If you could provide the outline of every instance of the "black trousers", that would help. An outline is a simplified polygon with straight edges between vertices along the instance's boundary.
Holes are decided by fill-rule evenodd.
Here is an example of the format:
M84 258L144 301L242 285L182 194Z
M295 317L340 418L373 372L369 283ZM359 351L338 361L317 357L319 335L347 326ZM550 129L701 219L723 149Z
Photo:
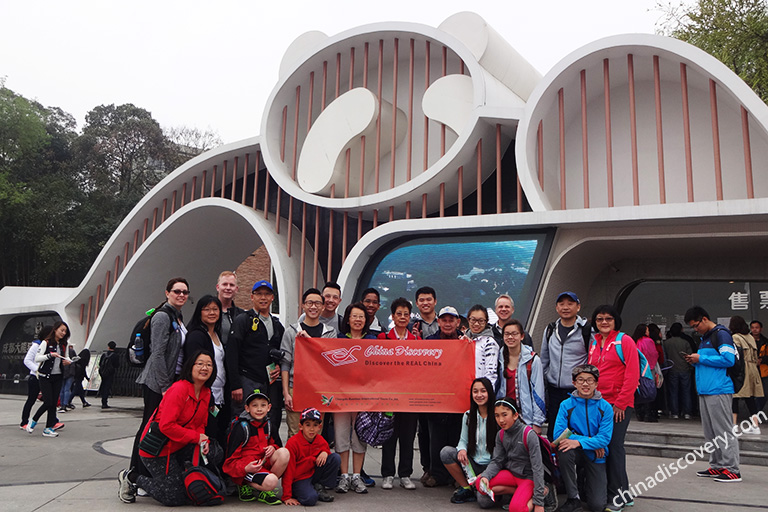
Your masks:
M39 380L40 389L43 395L44 407L38 410L33 418L37 422L39 419L43 410L47 411L46 428L53 428L57 422L56 409L64 377L60 374L53 374L46 378L42 376Z
M391 476L395 476L395 460L396 450L399 444L400 453L399 460L397 467L397 476L401 477L410 477L413 472L413 447L414 439L416 435L419 413L396 412L394 418L394 431L392 437L383 444L382 449L382 455L381 472L383 477Z
M102 379L100 387L99 392L101 396L102 407L108 406L108 399L111 392L112 384L113 386L114 375L109 375L111 376L102 377Z
M22 411L21 423L19 424L22 426L27 424L33 407L37 399L40 389L37 377L33 375L30 375L27 382L28 384L28 395Z
M573 391L573 389L558 388L547 384L546 389L547 398L546 396L547 420L548 425L547 432L547 437L549 441L553 441L553 436L554 428L560 405L564 401L568 398Z
M138 446L142 436L144 429L152 415L159 405L162 399L162 394L155 392L145 385L142 385L143 391L144 408L142 422L136 434L132 452L131 463L131 467L136 469L140 475L148 476L152 476L145 467L139 455L139 450Z
M441 461L440 453L443 447L448 446L456 446L460 438L463 414L439 413L430 413L428 421L429 435L430 467L430 473L435 479L439 485L446 485L451 483L453 479Z

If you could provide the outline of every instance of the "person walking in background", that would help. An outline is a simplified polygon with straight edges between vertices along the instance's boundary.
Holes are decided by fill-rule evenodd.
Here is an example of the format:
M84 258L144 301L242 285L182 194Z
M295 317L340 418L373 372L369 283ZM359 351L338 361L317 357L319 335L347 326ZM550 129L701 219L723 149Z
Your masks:
M730 318L729 328L735 345L742 348L744 356L745 372L745 378L743 386L734 394L732 405L734 425L737 421L740 401L744 402L749 412L752 426L741 431L746 434L759 435L761 432L757 415L758 410L757 399L764 396L758 365L757 347L754 339L743 317L737 315Z
M63 413L75 408L71 404L72 395L75 376L74 373L75 367L72 363L62 368L62 373L63 379L59 397L59 407L58 412ZM76 361L77 356L73 344L68 344L66 352L61 353L73 363Z
M73 363L74 371L73 389L68 406L73 409L72 401L76 396L80 398L83 409L92 406L85 398L85 390L83 387L83 380L90 381L90 377L87 374L87 370L90 360L90 349L83 349L77 354L78 359Z
M99 366L99 374L101 378L101 384L99 390L101 396L102 410L110 409L108 401L114 379L120 364L116 351L116 345L115 341L111 341L107 344L108 350L102 356Z
M667 359L672 365L665 377L665 383L667 388L670 417L677 420L681 415L685 420L690 420L692 412L691 395L691 385L692 367L684 358L691 353L688 341L681 337L682 331L682 324L678 322L672 324L667 334L667 339L662 343Z
M638 324L633 332L632 339L636 341L637 350L643 353L647 360L650 368L654 368L658 361L659 356L654 341L649 335L649 327L645 324ZM649 403L638 403L635 408L637 419L642 422L658 422L657 410L654 402Z
M697 476L712 478L718 483L741 482L739 463L739 442L732 434L732 396L734 392L734 385L726 370L735 364L737 352L731 335L725 327L713 322L706 310L699 306L694 306L686 311L684 321L702 337L698 352L686 357L687 361L696 367L696 387L699 397L699 406L705 440L715 445L714 451L710 453L708 469L697 472ZM729 443L719 443L713 442L716 437L724 434L729 435Z
M758 411L763 410L768 399L768 339L762 334L763 324L757 320L753 320L750 324L750 331L755 341L758 348L758 353L759 367L764 396L757 399Z
M38 334L31 344L24 359L24 364L30 371L27 381L28 395L23 407L20 425L21 430L26 430L32 408L37 400L40 389L37 376L37 372L39 365L35 361L35 356L39 350L41 340L46 338L50 334L53 329L51 326L43 326ZM40 416L45 408L44 404L40 406L41 411Z

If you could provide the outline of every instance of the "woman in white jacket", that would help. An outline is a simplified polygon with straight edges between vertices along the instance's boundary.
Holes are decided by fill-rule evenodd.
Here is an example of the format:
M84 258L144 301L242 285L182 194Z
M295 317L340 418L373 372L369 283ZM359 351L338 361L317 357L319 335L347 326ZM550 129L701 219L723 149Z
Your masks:
M72 361L65 356L70 332L67 324L61 321L54 323L52 332L42 340L34 361L40 365L37 371L37 375L47 414L46 427L43 432L44 437L58 437L58 433L54 429L56 422L56 407L61 389L63 377L63 367L68 366ZM39 410L27 426L27 431L32 433L41 414Z
M52 326L48 325L42 327L36 338L32 342L24 359L24 364L30 371L27 381L28 389L28 396L23 408L22 413L20 427L22 430L26 430L31 412L33 406L37 400L40 389L37 377L37 370L39 366L35 361L35 357L39 350L41 340L47 337L53 330ZM45 410L44 403L38 410L38 418Z
M517 404L520 415L524 422L533 427L537 434L541 434L541 428L546 416L546 411L542 365L540 357L528 346L522 344L524 333L522 325L517 319L511 319L502 330L504 346L500 352L499 361L499 373L497 399L504 398L512 399Z

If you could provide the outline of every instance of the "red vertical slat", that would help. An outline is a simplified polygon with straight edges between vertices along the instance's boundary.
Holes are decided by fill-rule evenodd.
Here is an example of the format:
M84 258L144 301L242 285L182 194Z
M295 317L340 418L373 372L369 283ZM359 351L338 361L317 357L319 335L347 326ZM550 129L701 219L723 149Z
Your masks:
M305 274L306 252L306 213L306 203L302 202L302 214L301 237L300 262L300 270L299 293L302 294L305 288Z
M656 124L657 146L657 156L658 166L659 184L660 204L666 204L665 179L664 159L663 136L663 130L661 100L660 69L659 56L655 54L653 58L654 80L654 92L655 102Z
M718 109L717 98L716 83L710 78L710 103L712 130L712 135L714 155L714 164L717 200L723 200L723 188L721 162L719 127Z
M246 204L246 198L247 180L249 165L249 153L245 153L245 159L243 171L242 185L241 198L241 204L244 205Z
M312 126L312 112L313 106L314 84L314 72L310 72L309 85L308 104L307 117L307 134Z
M754 199L754 186L752 166L751 146L750 141L749 117L748 111L741 105L742 129L742 133L744 153L747 194L748 199Z
M334 236L333 227L333 210L329 209L328 236L327 269L326 281L332 280L333 258L333 240ZM335 186L332 184L330 196L331 198L335 197Z
M681 89L683 113L684 142L686 165L686 170L687 190L688 202L693 202L694 198L692 163L691 134L690 133L690 117L688 96L687 73L687 68L685 63L680 63L681 83Z
M88 303L87 313L86 328L86 339L87 339L90 332L91 324L91 314L93 303L93 296L89 296Z
M537 130L537 165L539 184L542 191L544 187L544 166L543 143L543 120L540 120Z
M154 208L153 213L152 228L152 232L154 232L155 231L157 226L158 208Z
M232 176L232 185L230 197L230 201L235 201L236 191L236 187L238 171L239 161L239 156L234 156L234 162Z
M276 226L275 230L278 235L280 232L281 208L281 204L282 192L281 188L278 184L276 187L276 213L275 218Z
M443 45L441 54L441 76L444 77L447 75L447 47ZM442 157L445 153L446 147L446 125L443 123L441 123L441 147L440 149Z
M589 177L588 154L588 135L587 112L586 81L586 70L582 69L580 73L581 101L582 133L582 161L583 183L583 194L584 208L589 208Z
M182 193L181 198L180 207L183 207L185 205L186 199L187 187L187 183L184 183L182 187ZM193 181L194 183L194 178Z
M559 145L560 153L559 157L560 165L560 209L566 209L566 185L565 162L565 137L564 114L564 93L563 88L560 88L558 92L559 131Z
M424 133L423 137L424 141L423 146L423 171L429 168L429 153L428 149L429 143L429 119L425 114L423 117L424 129ZM430 41L425 41L425 83L424 90L426 91L430 84L430 72L431 50Z
M142 244L145 242L148 234L148 225L149 219L145 218L143 223L143 227Z
M223 164L220 195L221 198L225 198L225 190L228 171L228 160L225 159ZM234 184L234 179L233 181L233 186Z
M357 217L357 242L358 240L358 243L362 236L363 211L359 211Z
M323 64L322 82L321 99L321 111L325 110L326 105L327 93L327 69L328 65L327 61L324 61Z
M628 80L629 96L630 118L631 152L632 173L633 195L633 201L634 205L639 205L639 183L638 160L637 135L636 112L636 102L634 74L633 54L627 54L628 68Z
M98 316L100 308L101 301L102 299L101 295L102 291L102 286L100 283L97 287L96 292L95 309L94 316L94 320L99 317Z
M364 189L365 167L365 161L366 141L366 137L364 134L361 138L360 164L359 179L359 187L358 194L361 198L364 194Z
M408 124L407 137L406 176L406 181L410 181L412 174L412 148L413 126L413 103L414 81L414 50L415 40L411 37L409 44L409 73L408 106Z
M373 228L375 229L378 225L378 209L374 209L373 216Z
M120 257L118 254L115 259L114 269L113 274L113 284L115 283L118 277L120 269Z
M482 139L480 139L477 144L476 149L477 153L476 158L476 178L477 208L476 215L482 215Z
M427 217L427 194L425 193L423 194L422 195L422 219L428 218Z
M253 200L253 204L252 206L255 211L257 208L257 202L258 196L257 198L258 188L258 182L260 170L260 150L257 150L256 155L256 159L254 175ZM268 173L267 175L267 182L268 180Z
M338 98L340 94L340 87L341 65L341 53L336 53L336 62L335 85L335 92L334 99Z
M611 121L610 84L609 61L606 57L603 62L604 99L605 103L605 122L606 144L607 193L608 195L608 207L614 207L614 196L612 158L612 140Z
M411 217L411 201L406 201L406 208L405 217L406 219L410 219Z
M133 245L132 255L136 255L135 254L138 248L138 244L139 230L137 229L134 234L134 238Z
M205 190L207 179L207 170L204 170L203 173L202 177L201 186L200 198L204 198L205 196Z
M132 253L130 254L129 255L130 247L130 243L126 242L124 247L123 268L124 269L127 264Z
M286 137L287 127L287 105L285 105L282 110L281 131L280 152L280 156L281 162L285 162Z
M215 193L215 187L218 168L218 165L214 165L213 170L211 181L211 184L210 197L213 198Z
M458 215L459 217L463 216L463 166L458 167Z
M315 206L315 219L314 242L313 270L313 287L317 287L318 283L319 255L319 242L320 220L320 208Z
M375 164L374 167L375 192L378 193L380 186L379 182L380 176L381 133L381 113L382 105L381 101L382 96L383 76L383 40L379 40L379 44L377 73L377 88L378 110L376 128Z
M172 195L171 214L175 213L177 200L177 190L174 190Z
M398 50L399 42L398 38L394 38L394 45L393 68L393 80L392 85L393 89L392 96L392 116L393 120L391 134L391 158L390 181L390 188L394 188L395 184L395 168L396 160L395 156L396 144L396 130L397 108L397 96L398 74ZM393 211L390 207L390 222L393 218Z
M440 186L439 209L439 216L444 218L445 214L445 183L441 181Z
M83 303L81 303L80 308L79 321L80 325L83 325L84 321L84 316L85 304Z
M264 216L268 221L269 209L268 205L269 203L269 197L270 177L269 173L267 169L265 169L265 185L264 212Z
M111 280L111 271L107 269L104 287L104 299L108 298L110 286Z
M348 233L347 235L348 225L348 212L345 211L343 217L342 241L342 266L344 263L346 258L347 250L347 241Z
M349 75L349 86L348 90L352 90L354 87L354 78L355 56L355 48L351 46L350 50L350 54Z
M502 213L502 183L501 178L502 174L501 163L501 125L497 123L496 126L496 187L496 213L498 214Z

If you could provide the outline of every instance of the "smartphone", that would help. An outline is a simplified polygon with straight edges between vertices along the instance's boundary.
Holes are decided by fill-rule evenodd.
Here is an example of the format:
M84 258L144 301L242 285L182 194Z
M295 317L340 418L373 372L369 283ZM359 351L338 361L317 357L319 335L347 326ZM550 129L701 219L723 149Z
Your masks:
M679 353L681 356L685 358L691 355L692 354L687 353L683 351L680 351Z

